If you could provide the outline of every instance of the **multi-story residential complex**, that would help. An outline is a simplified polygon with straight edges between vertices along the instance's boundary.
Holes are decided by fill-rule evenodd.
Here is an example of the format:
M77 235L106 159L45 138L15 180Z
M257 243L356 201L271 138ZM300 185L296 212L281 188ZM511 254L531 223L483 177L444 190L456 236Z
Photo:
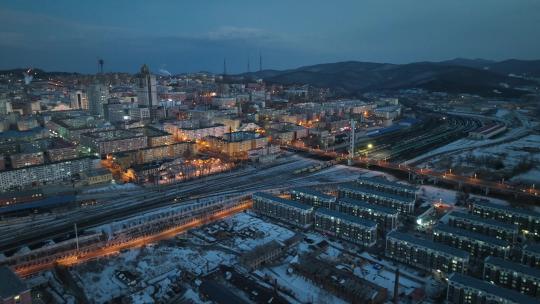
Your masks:
M302 202L302 203L310 205L316 208L323 207L328 209L332 209L332 204L336 201L336 197L314 190L304 187L299 188L295 188L291 190L291 195L292 199Z
M358 184L368 188L384 192L392 193L398 195L407 197L411 197L416 199L416 195L418 191L417 187L406 185L399 183L387 180L383 178L379 177L368 177L360 176L356 181Z
M243 159L247 159L249 151L262 148L268 145L268 138L255 132L240 131L242 132L225 133L222 138L210 136L206 140L210 149L226 155L232 158Z
M87 133L81 135L81 145L87 147L99 155L104 155L112 153L146 148L148 144L148 138L141 132L126 130L113 130L110 131Z
M44 153L41 151L35 151L33 152L21 153L10 155L12 169L16 169L35 165L39 165L44 163Z
M487 257L484 263L483 278L484 280L503 287L516 290L523 294L535 297L540 297L540 269L533 268L496 257Z
M385 253L387 257L391 258L403 263L429 271L439 271L448 274L455 272L464 273L467 271L469 263L469 254L462 250L428 240L415 237L408 234L396 231L393 231L387 234L386 241L386 248Z
M0 190L7 190L12 188L21 187L37 184L42 184L69 179L74 175L82 173L89 170L93 167L93 158L84 157L70 160L27 167L23 168L4 171L0 172Z
M333 204L333 209L343 213L346 213L354 216L371 220L376 222L381 230L388 231L397 228L398 224L398 218L399 212L395 209L381 206L354 199L344 197L340 199Z
M448 224L451 226L468 230L512 242L516 241L518 233L518 226L490 219L459 211L453 211L448 214Z
M133 128L128 131L139 133L143 135L148 138L148 147L154 147L172 144L174 141L173 135L169 133L152 127L146 126L147 127Z
M532 211L492 203L485 201L478 201L473 203L472 212L473 214L484 218L487 218L513 225L517 225L521 233L528 237L536 239L540 239L540 213Z
M314 226L315 230L358 244L368 247L373 246L377 240L377 225L374 221L367 220L347 214L324 208L318 208L314 214Z
M313 220L313 214L314 208L310 206L294 201L285 199L261 192L258 192L252 195L254 210L259 213L300 227L307 227L311 225Z
M465 275L458 273L453 273L448 278L447 300L449 303L460 304L485 304L489 303L508 304L537 303L537 300L531 297L522 294L516 291L498 287L496 285Z
M75 143L78 143L82 134L87 133L102 131L114 130L114 126L101 119L86 115L78 115L78 113L70 117L54 117L44 125L51 131L51 133L55 136L61 137Z
M523 247L522 252L521 263L522 263L529 266L537 268L540 268L540 244L532 243L534 244L527 244Z
M510 256L511 248L511 244L507 241L487 236L483 234L472 232L468 230L461 229L446 225L440 224L433 228L432 232L433 234L433 240L468 252L473 257L482 259L488 256L495 256L503 258L507 258Z
M165 131L172 134L176 140L181 141L191 141L200 140L206 137L212 136L215 137L222 137L227 131L225 125L220 124L211 126L203 127L183 127L175 123L164 123L164 129Z
M414 211L415 203L415 199L390 193L379 191L357 185L356 183L352 183L339 186L339 191L340 197L347 197L361 200L391 208L398 210L402 214L412 214Z

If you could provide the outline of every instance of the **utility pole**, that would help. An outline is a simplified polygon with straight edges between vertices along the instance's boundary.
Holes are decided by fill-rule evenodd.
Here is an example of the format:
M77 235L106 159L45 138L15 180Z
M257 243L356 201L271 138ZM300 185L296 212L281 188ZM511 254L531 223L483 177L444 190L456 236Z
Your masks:
M352 166L354 157L355 143L355 129L356 121L351 119L350 124L351 129L350 138L350 143L349 152L348 165L351 166Z
M77 225L78 224L74 223L74 227L76 240L76 248L78 252L79 250L79 243L78 234Z

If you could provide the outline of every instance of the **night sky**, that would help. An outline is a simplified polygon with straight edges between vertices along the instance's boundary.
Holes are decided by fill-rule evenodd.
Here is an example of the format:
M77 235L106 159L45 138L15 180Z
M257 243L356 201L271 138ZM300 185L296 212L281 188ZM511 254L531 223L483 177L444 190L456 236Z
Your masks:
M459 57L501 60L510 58L540 59L540 0L432 0L320 1L316 0L218 1L122 1L24 0L10 1L0 1L0 69L23 67L38 67L48 70L96 73L98 57L105 59L105 71L135 71L145 62L155 71L162 68L174 73L204 71L222 72L223 58L227 58L229 72L245 72L250 57L252 70L258 69L259 51L263 57L263 68L282 69L311 64L350 60L401 63L420 61L437 61Z

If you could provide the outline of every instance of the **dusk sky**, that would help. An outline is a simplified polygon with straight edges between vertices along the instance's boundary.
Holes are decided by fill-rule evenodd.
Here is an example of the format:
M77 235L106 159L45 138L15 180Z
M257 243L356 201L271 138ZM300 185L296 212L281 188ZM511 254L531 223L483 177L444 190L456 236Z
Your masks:
M252 70L257 69L259 52L263 55L263 68L282 69L311 64L350 60L401 63L417 61L437 61L460 57L502 60L510 58L527 59L540 59L540 0L466 0L444 1L429 0L361 1L254 1L84 1L0 1L0 69L23 67L37 67L48 70L96 73L98 57L105 59L105 71L135 71L145 62L154 70L163 68L175 73L205 70L216 72L222 72L223 58L227 58L229 73L246 72L247 61L250 56Z

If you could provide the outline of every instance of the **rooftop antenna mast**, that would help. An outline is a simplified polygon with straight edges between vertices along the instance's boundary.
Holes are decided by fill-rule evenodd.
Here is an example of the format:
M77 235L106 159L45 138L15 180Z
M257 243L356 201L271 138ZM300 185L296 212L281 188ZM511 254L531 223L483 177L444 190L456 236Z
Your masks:
M259 53L259 72L263 71L262 70L262 56L260 51Z
M98 59L99 71L100 74L103 74L103 70L104 60L102 59Z

